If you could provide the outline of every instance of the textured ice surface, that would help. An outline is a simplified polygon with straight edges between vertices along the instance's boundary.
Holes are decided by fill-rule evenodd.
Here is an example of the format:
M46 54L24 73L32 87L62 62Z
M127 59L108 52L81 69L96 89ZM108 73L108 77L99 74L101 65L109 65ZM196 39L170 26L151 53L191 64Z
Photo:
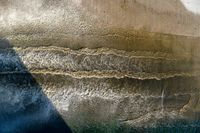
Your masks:
M199 64L200 38L199 25L200 19L199 15L188 10L186 6L179 0L128 0L34 0L21 0L20 3L16 0L0 0L0 106L0 132L4 133L43 132L67 132L68 125L75 132L135 132L192 131L197 132L200 108L199 98L199 80L200 72Z

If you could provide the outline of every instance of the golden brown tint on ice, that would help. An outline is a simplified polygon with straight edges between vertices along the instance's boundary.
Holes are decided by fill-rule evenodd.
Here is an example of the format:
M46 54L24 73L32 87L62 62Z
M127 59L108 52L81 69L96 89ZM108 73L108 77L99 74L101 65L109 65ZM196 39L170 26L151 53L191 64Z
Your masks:
M180 0L89 0L85 1L81 0L37 0L33 1L29 0L23 0L20 4L16 0L10 1L5 0L0 2L0 35L2 39L8 40L26 67L36 80L63 118L73 131L81 132L83 128L93 124L118 122L121 125L141 127L154 124L159 120L167 117L171 120L184 119L200 119L198 115L200 110L199 104L199 87L200 69L199 64L200 36L200 16L189 11ZM10 48L1 50L0 61L9 56L7 63L8 68L0 70L0 74L24 74L23 68L19 70L10 66L14 65L18 66L15 56L6 54L12 49Z

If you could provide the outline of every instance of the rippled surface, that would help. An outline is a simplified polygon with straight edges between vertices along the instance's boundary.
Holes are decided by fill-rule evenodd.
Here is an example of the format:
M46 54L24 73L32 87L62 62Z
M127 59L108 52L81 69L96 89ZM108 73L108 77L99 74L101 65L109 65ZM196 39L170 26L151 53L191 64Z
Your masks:
M194 132L198 129L200 106L200 70L199 53L200 49L199 24L200 17L186 9L180 0L147 0L99 0L21 0L20 3L16 0L0 0L0 106L0 132L4 133L49 132L69 132L70 128L74 133L91 132L163 132L167 131L188 132Z
M37 133L48 132L52 133L59 132L64 133L71 132L69 128L57 111L51 102L44 93L41 87L34 78L29 72L19 57L14 50L10 49L9 51L5 52L1 51L1 63L0 86L0 106L1 104L0 113L0 133ZM19 70L23 70L23 73L12 73L13 69L15 71L22 72ZM1 40L1 44L3 43ZM6 43L6 41L3 42ZM9 45L9 43L6 44Z
M173 130L173 123L170 127L160 126L159 121L168 119L171 121L182 119L186 116L199 118L198 113L194 111L198 108L198 95L194 92L198 92L199 68L193 66L189 63L191 59L185 55L175 55L168 53L157 52L155 53L142 51L136 52L128 52L120 50L104 48L96 49L85 49L75 50L58 47L29 47L27 48L7 48L1 49L0 58L1 67L0 74L0 86L2 89L1 93L2 111L2 132L22 129L18 131L40 130L60 130L66 133L65 124L68 124L74 132L90 132L95 131L99 132L118 131L134 132L147 131ZM189 129L191 124L187 123ZM196 131L197 126L194 126Z

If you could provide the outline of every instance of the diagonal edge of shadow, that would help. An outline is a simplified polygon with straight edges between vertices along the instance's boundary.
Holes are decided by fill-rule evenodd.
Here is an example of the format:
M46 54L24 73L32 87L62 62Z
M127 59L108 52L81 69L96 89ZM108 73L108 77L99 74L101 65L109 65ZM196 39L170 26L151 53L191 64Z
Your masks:
M18 55L13 48L11 43L6 39L1 38L0 41L0 100L0 106L1 104L0 113L0 132L3 133L47 133L71 133L71 130L67 124L60 115L59 113L43 91L42 88L33 76L28 70ZM12 59L7 59L12 57L15 62L12 62ZM14 73L16 71L19 73Z

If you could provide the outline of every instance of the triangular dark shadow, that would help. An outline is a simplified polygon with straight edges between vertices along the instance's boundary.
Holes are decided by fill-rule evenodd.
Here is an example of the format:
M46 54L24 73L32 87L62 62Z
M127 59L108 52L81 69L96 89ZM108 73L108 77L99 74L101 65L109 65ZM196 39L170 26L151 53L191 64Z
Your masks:
M23 63L17 53L13 50L11 45L8 40L4 39L0 39L0 133L70 133L71 131L70 129L51 102L43 92L41 87L34 78Z

